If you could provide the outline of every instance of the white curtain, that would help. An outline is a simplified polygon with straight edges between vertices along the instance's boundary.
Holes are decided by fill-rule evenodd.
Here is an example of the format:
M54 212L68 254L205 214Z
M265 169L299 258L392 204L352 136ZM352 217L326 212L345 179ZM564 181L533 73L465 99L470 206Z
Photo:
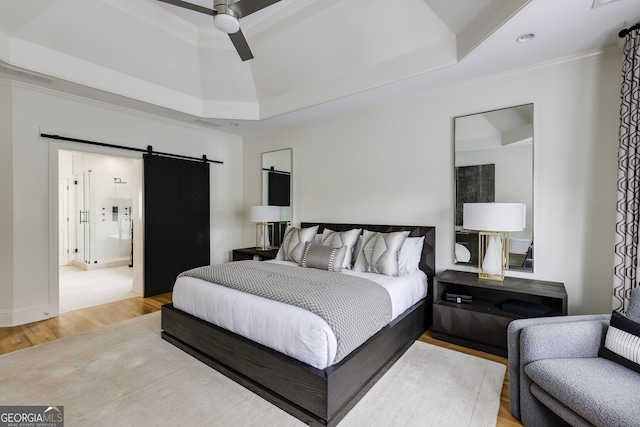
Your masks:
M638 279L640 275L638 271L638 243L640 223L640 80L640 26L636 25L627 31L625 38L621 93L621 117L619 139L616 232L613 293L613 310L626 313L631 290L638 286Z

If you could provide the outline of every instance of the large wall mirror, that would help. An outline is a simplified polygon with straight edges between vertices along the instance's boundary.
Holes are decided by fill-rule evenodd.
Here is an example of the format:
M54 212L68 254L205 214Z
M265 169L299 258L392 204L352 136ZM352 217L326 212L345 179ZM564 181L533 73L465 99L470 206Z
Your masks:
M464 116L455 118L455 177L456 185L455 234L455 259L457 264L478 266L478 232L464 230L462 225L463 203L495 202L500 203L524 203L526 207L526 222L524 231L510 233L509 247L509 269L532 272L534 263L533 240L533 104L519 106Z
M274 245L278 246L286 225L291 221L292 209L291 189L292 177L292 149L284 149L280 150L262 153L261 165L262 173L262 205L281 206L281 223L276 227L278 228L274 234Z

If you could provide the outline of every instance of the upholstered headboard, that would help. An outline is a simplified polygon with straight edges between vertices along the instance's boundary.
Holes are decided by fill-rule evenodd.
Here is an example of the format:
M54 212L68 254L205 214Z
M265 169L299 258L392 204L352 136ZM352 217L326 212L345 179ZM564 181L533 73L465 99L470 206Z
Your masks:
M302 222L300 226L304 228L319 225L318 233L322 233L325 227L335 231L344 231L356 228L366 229L370 231L386 233L400 231L410 231L409 237L418 237L425 236L420 264L419 267L428 277L429 289L431 289L436 269L435 256L436 231L435 227L425 226L408 226L386 225L354 224L324 223L316 222Z

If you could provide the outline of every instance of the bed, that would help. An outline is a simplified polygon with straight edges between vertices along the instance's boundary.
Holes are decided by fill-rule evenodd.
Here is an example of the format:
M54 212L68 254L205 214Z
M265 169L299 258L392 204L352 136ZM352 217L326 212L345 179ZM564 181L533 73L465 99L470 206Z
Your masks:
M430 292L435 271L435 227L313 223L303 223L299 226L304 229L318 224L318 233L323 233L325 228L336 231L347 231L355 228L384 233L400 231L409 231L409 237L425 237L420 257L419 268L427 277L427 295L393 319L390 323L338 362L322 369L315 367L211 323L168 304L162 307L162 338L205 363L309 425L336 425L421 334L431 325L433 297Z

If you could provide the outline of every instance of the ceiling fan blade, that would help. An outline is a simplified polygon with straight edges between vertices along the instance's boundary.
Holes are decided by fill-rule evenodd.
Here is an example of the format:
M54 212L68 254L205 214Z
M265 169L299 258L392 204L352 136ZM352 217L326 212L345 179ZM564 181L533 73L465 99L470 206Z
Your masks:
M254 58L254 57L251 51L243 33L241 29L235 33L229 35L230 38L235 48L243 61L249 60Z
M235 12L239 18L246 16L280 1L281 0L238 0L237 2L229 4L229 8Z
M216 12L214 10L210 9L191 3L180 0L157 0L169 4L184 8L205 14L212 16L215 16Z

